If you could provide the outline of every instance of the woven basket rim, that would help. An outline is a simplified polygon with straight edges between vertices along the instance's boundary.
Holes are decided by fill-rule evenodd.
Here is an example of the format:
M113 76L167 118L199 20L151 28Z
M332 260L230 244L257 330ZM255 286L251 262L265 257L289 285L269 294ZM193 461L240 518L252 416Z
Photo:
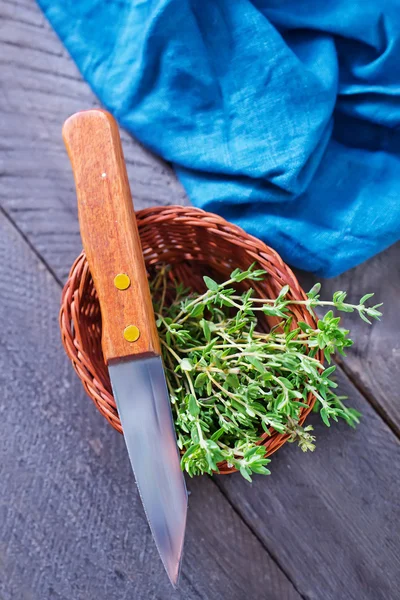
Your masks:
M122 434L122 429L105 365L101 366L102 357L91 355L90 351L92 338L97 340L99 333L99 311L94 310L91 316L85 315L82 311L85 301L91 302L93 307L96 301L88 264L83 250L73 263L62 293L59 321L63 346L85 390L98 409L114 428ZM228 222L224 218L194 207L174 205L146 208L135 212L141 236L154 236L167 224L172 223L186 228L190 231L199 229L199 237L204 232L211 233L233 247L242 249L247 256L267 271L274 284L282 287L288 282L292 294L301 299L307 299L305 294L292 271L284 262L277 252L255 237L247 233L237 225ZM266 449L266 457L279 449L287 440L289 436L275 432L270 436L263 434L262 442ZM308 408L302 408L300 423L305 421L315 402L315 397L309 393ZM299 307L298 312L302 314L302 319L315 328L315 321L303 307ZM218 465L220 473L225 474L237 471L224 462ZM145 260L148 261L148 249L142 239ZM323 358L320 351L317 357L322 363ZM92 290L90 299L87 290Z

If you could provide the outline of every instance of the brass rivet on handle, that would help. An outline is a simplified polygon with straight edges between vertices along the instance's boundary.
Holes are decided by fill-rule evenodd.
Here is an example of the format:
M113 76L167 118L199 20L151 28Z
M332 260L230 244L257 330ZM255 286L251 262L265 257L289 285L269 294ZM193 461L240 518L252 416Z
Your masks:
M134 325L128 325L124 330L124 338L129 342L133 342L137 341L140 335L140 332L138 328Z
M125 290L129 287L131 283L130 279L128 275L124 273L120 273L115 276L114 280L114 284L117 289L121 290Z

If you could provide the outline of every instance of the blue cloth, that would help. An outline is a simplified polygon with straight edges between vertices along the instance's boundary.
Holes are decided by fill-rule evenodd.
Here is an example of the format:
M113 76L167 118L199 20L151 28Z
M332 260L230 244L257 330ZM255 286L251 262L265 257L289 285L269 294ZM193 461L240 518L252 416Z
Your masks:
M171 161L193 204L220 214L274 247L289 264L330 277L357 264L400 239L400 0L232 0L38 0L42 8L95 93L123 127L154 152Z

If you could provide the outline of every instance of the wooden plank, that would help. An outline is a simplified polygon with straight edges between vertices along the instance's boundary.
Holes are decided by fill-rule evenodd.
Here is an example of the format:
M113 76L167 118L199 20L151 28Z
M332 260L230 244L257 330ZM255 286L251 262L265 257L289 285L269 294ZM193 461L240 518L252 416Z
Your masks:
M70 170L61 139L61 126L64 119L76 110L97 105L96 99L82 80L76 68L35 4L30 1L19 7L11 0L3 1L0 5L0 17L6 17L0 27L0 59L3 63L0 90L0 170L2 181L0 192L1 204L62 281L66 279L69 267L80 250L81 245L76 217L76 202ZM352 326L357 342L344 367L348 375L376 407L396 431L400 433L400 413L398 406L400 383L398 328L396 309L400 286L399 252L400 244L344 275L325 282L324 286L327 296L333 289L348 288L351 297L357 299L366 291L377 291L377 299L386 301L384 320L369 329L356 319ZM123 143L128 165L128 173L137 207L153 204L186 203L184 192L171 171L163 162L155 158L127 135L123 133ZM19 41L36 48L36 53L33 61L30 51L19 47ZM32 25L18 22L25 17L36 22ZM312 285L310 276L303 276L304 286ZM42 25L38 33L37 20Z
M44 21L44 17L31 0L26 0L25 4L22 6L14 0L2 0L1 5L1 17L3 21L7 20L11 22L20 23L24 25L30 25L39 28L43 27Z
M395 463L395 446L389 431L348 382L344 380L354 404L359 404L368 418L357 434L345 428L333 430L318 429L320 443L315 455L304 456L292 447L284 448L274 459L272 476L268 479L258 478L250 488L238 477L218 478L218 483L234 506L261 537L272 554L289 573L306 598L348 599L396 597L397 581L390 583L397 566L393 549L400 547L393 533L398 507L392 490L398 473ZM29 52L25 51L19 57L17 45L0 44L0 60L7 75L7 84L0 99L0 126L7 139L7 152L0 154L3 189L0 188L0 201L29 240L62 280L80 247L72 180L59 135L61 121L73 110L95 105L95 100L67 57L35 52L32 66L27 67ZM168 168L124 136L124 149L128 159L128 169L134 195L143 203L170 203L173 198L184 201L184 193ZM377 347L382 348L381 327L375 326ZM43 35L52 36L56 47L62 46L45 24ZM389 386L387 374L382 376L380 386ZM351 540L354 529L360 548ZM344 524L336 516L345 512ZM388 279L382 273L382 284L387 285ZM395 335L395 323L392 319L390 327ZM398 385L389 389L398 395ZM329 486L326 480L332 477L334 485ZM347 517L346 505L351 502ZM367 490L364 480L371 486ZM41 158L38 170L38 154Z
M181 588L177 593L173 591L158 557L135 486L123 438L108 426L86 397L61 348L57 319L60 288L7 219L0 214L0 340L2 347L0 358L0 384L4 401L1 407L0 432L0 594L1 600L50 598L79 600L124 598L147 599L242 599L248 595L255 598L261 590L268 590L268 597L277 600L300 600L300 596L254 535L247 528L208 477L187 482L191 493Z
M350 301L357 303L365 293L375 292L374 303L383 302L383 317L380 323L375 322L369 327L355 315L345 315L345 319L358 343L348 353L348 358L341 363L344 370L351 380L362 392L400 437L400 412L399 408L400 388L400 341L399 337L400 279L400 242L362 265L345 273L339 277L323 281L323 297L328 298L335 290L342 289L348 291ZM306 287L311 286L316 279L303 273L300 278Z
M400 473L400 448L396 437L345 377L338 375L341 392L351 395L351 403L363 413L362 424L354 431L343 423L328 430L314 414L309 420L314 424L317 437L317 447L314 453L303 454L300 449L287 444L272 459L270 467L272 472L267 481L260 476L249 486L239 475L216 477L218 484L246 522L257 531L260 538L293 580L301 594L306 598L330 600L384 600L400 598L400 538L398 524L400 517L399 489Z
M51 266L60 280L65 280L70 266L81 248L77 218L75 191L69 163L61 137L61 128L64 120L74 112L99 105L35 3L29 1L29 9L19 5L14 11L15 2L1 0L0 5L0 67L2 71L0 82L0 203L27 238ZM124 132L122 136L130 181L137 209L150 205L186 202L185 193L168 166L145 150ZM29 24L33 13L42 23L39 31L36 23Z

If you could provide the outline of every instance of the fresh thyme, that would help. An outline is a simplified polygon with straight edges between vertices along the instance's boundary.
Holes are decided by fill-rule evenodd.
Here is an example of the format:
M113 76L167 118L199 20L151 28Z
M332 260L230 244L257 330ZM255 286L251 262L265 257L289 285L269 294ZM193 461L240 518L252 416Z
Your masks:
M261 435L268 436L275 431L289 436L288 441L297 443L303 451L315 449L315 441L311 426L301 426L299 420L301 409L308 406L308 397L311 392L317 399L316 406L325 425L342 418L353 428L359 421L359 412L345 405L346 398L335 393L336 384L332 377L336 366L324 367L316 357L321 349L329 365L335 351L345 357L345 349L353 344L348 331L340 326L340 317L334 315L333 309L346 312L357 311L362 319L369 323L381 317L380 305L365 306L373 294L364 295L358 304L346 304L346 292L336 292L331 301L320 301L320 284L316 284L302 302L289 299L289 286L283 287L276 299L257 299L252 288L240 294L235 287L240 281L261 281L267 273L252 267L245 271L236 269L225 283L219 284L209 277L203 277L207 290L202 294L193 293L174 281L167 267L160 268L151 284L153 299L179 447L183 453L181 465L191 476L218 471L217 463L224 461L238 469L244 478L251 481L251 473L270 474L264 447L260 445ZM317 321L315 329L302 321L293 329L292 305L303 305ZM281 322L267 333L257 330L259 314L279 318ZM330 307L329 311L318 320L313 310L318 307Z

